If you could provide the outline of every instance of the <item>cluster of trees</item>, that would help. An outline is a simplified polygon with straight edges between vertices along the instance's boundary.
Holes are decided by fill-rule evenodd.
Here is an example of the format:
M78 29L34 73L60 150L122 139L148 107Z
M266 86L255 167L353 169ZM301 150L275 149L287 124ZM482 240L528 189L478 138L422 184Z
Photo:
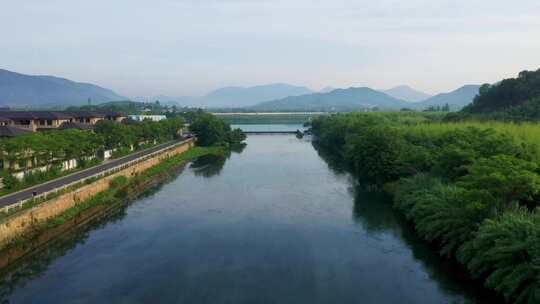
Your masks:
M209 113L203 112L198 112L198 114L193 117L190 127L191 131L197 136L197 141L198 145L205 146L224 145L228 146L242 143L246 138L246 136L242 130L238 129L232 129L231 126L221 119Z
M533 71L526 71L520 72L517 78L505 79L493 85L485 84L480 88L479 93L471 104L465 107L459 113L452 113L448 115L447 120L452 121L471 119L515 121L536 121L540 120L540 69Z
M501 294L511 303L540 303L540 212L538 208L540 197L539 150L535 145L517 139L510 134L487 128L466 127L455 124L424 123L406 124L386 118L384 114L347 114L318 118L311 124L319 147L332 151L341 158L362 182L382 186L394 194L395 205L414 225L418 234L439 246L442 254L454 257L466 267L474 277L485 281L485 285Z
M94 155L96 150L103 145L103 141L102 137L94 133L77 130L65 130L63 131L53 131L45 133L34 133L7 139L0 141L0 148L3 160L9 162L10 167L18 167L23 168L49 164L58 164L67 159L82 159Z
M153 144L178 138L179 132L184 127L184 120L177 116L176 118L163 120L158 122L150 121L144 121L140 123L131 125L120 124L110 121L103 120L96 124L95 133L103 139L105 149L109 149L138 148L142 145Z
M427 112L450 112L450 107L448 103L447 103L442 106L438 105L432 105L428 107L423 111Z

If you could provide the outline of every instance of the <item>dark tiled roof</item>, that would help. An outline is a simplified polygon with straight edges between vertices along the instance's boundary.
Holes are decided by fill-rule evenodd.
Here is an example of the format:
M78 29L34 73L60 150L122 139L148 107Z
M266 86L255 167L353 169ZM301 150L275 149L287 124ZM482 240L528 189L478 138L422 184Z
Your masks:
M32 131L25 129L12 126L0 126L0 137L14 137L20 135L31 133L32 133Z
M79 111L13 111L0 111L0 119L15 120L58 120L76 118L91 118L120 117L125 116L121 113L117 112L101 112Z
M60 130L71 129L76 129L86 131L90 131L95 129L94 125L87 124L81 123L69 122L65 122L61 124L59 128Z
M82 111L69 111L65 112L62 113L66 113L64 114L77 118L104 118L106 115L103 113L94 112Z
M125 115L119 112L109 111L105 111L107 112L100 112L103 113L105 116L110 117L121 117L125 116Z
M31 120L44 119L48 120L63 119L69 119L73 117L65 114L61 112L47 111L2 111L0 114L0 118L14 120Z

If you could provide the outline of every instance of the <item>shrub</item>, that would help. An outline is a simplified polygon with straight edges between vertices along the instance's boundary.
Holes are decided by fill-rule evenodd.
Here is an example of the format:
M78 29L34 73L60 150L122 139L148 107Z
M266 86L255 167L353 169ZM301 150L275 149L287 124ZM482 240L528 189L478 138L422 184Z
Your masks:
M475 277L486 277L486 286L504 295L509 302L522 303L539 303L540 299L540 215L538 211L532 213L521 207L514 207L495 219L486 220L480 228L475 238L466 243L459 252L459 259L464 263Z

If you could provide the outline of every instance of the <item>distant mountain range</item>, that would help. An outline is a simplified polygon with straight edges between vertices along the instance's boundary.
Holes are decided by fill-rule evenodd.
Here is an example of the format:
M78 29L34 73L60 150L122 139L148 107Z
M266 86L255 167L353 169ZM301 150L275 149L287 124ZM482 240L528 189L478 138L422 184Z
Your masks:
M137 101L153 102L158 99L163 105L170 105L200 107L217 109L222 108L242 108L255 111L350 111L371 109L376 107L380 109L397 110L404 108L423 110L431 106L442 106L448 103L453 110L457 110L470 103L478 93L480 85L467 85L448 93L439 94L431 97L427 94L406 86L400 86L386 90L379 91L366 87L354 87L346 89L336 89L328 87L316 93L306 87L279 83L247 87L226 87L215 90L206 95L198 97L171 97L162 95L151 98L136 98ZM86 105L89 99L94 104L112 101L130 100L109 89L86 83L75 82L67 79L50 76L35 76L22 74L0 69L0 106L7 106L20 108L27 107L60 107Z
M314 92L306 87L283 84L278 84L273 84L248 87L226 87L217 89L204 96L193 97L189 96L179 97L156 96L154 100L158 100L164 104L172 104L174 101L177 105L210 108L239 108L251 106L264 101L280 99L285 97L302 95Z
M114 91L91 84L76 82L66 79L52 76L28 75L13 72L6 70L0 69L0 106L23 107L48 107L57 106L80 105L87 104L89 99L94 103L98 103L119 100L125 100L126 98L117 94Z
M477 94L480 86L476 85L467 85L451 92L439 94L419 102L411 102L391 96L386 93L365 87L358 88L338 89L325 93L315 93L264 102L248 108L249 110L258 111L348 111L371 109L376 107L382 110L398 110L402 108L409 108L419 110L424 110L431 106L443 106L447 104L453 109L460 109L465 105L471 103L474 98ZM392 90L394 94L398 93L407 93L409 99L414 94L418 97L420 92L402 87L398 89Z
M377 107L384 109L398 109L410 105L407 102L390 96L382 92L366 87L358 88L338 89L325 93L315 93L298 96L292 96L277 100L265 102L248 108L255 111L350 111L366 109Z
M395 98L411 102L417 102L425 100L433 96L414 89L406 85L400 85L402 86L397 86L387 90L383 90L382 92Z
M136 97L135 100L150 102L158 100L163 104L170 105L199 107L210 108L240 108L254 105L261 102L279 99L290 96L295 96L313 93L313 91L306 87L279 83L247 87L238 87L234 86L219 88L203 96L193 96L173 97L161 95L150 98Z
M479 93L480 85L465 85L451 92L438 94L434 96L415 104L415 108L420 109L425 109L431 106L442 106L448 104L451 110L458 110L471 103L476 95Z

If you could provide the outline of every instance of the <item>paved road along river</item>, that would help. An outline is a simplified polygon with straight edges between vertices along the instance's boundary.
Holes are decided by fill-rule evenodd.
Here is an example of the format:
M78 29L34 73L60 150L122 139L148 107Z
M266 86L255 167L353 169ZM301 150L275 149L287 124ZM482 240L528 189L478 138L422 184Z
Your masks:
M409 227L393 210L387 199L382 194L364 192L352 182L351 177L323 160L307 139L299 140L293 135L256 135L248 137L248 146L241 152L232 153L229 158L202 158L188 166L172 180L109 217L83 231L71 234L42 252L18 263L3 279L0 290L2 299L15 303L135 303L364 303L492 303L455 270L455 265L442 259L416 237Z
M98 166L93 167L86 170L82 171L39 185L11 194L4 196L0 198L0 208L17 203L17 202L31 198L35 195L39 195L80 180L122 165L137 159L151 154L165 148L178 144L178 141L173 141L167 143L161 144L151 148L140 151L119 159L112 160Z

